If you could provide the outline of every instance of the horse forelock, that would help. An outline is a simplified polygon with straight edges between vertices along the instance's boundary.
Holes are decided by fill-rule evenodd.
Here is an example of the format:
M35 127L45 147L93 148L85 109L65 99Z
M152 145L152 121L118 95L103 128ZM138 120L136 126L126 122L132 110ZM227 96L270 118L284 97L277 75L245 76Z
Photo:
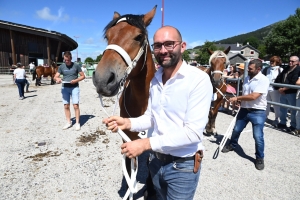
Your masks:
M126 22L129 24L138 28L142 31L143 34L147 35L147 30L145 24L143 20L144 15L138 15L126 14L128 15L124 15L112 20L108 24L104 29L103 32L104 32L103 37L106 38L106 34L108 30L109 29L117 24L118 21L123 18L126 18Z
M226 59L225 63L226 61L226 66L229 62L228 56L222 51L218 50L216 51L210 56L209 63L211 66L211 62L214 58L223 57Z

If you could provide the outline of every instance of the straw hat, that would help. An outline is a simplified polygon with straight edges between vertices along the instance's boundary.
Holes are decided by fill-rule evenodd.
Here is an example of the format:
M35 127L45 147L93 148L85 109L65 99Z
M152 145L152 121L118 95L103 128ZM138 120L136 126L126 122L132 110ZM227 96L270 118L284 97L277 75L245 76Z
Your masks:
M244 63L242 63L237 67L240 69L244 70Z

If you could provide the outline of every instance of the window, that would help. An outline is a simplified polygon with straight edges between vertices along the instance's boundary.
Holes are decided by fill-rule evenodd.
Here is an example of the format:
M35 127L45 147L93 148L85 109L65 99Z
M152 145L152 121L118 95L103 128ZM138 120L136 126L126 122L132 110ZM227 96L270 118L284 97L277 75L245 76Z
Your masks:
M244 51L241 51L242 56L244 53Z
M252 51L251 49L250 54L252 54L253 56L254 52L253 49Z

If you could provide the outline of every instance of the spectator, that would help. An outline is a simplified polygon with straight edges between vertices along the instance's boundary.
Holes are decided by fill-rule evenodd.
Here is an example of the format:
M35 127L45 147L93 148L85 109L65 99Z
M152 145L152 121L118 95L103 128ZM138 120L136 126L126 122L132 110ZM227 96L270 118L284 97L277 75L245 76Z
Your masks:
M29 66L30 71L29 69L30 73L31 75L35 69L35 65L34 62L31 62L29 65Z
M279 83L286 84L295 85L298 79L300 71L300 66L298 66L299 60L300 59L296 56L291 56L289 62L289 67L286 68L279 74L275 80L275 83ZM287 108L283 107L280 107L280 123L278 124L278 128L287 131L285 132L290 132L295 130L296 128L296 110L292 109L291 112L291 118L290 127L287 127L286 122L287 124ZM277 89L281 95L280 98L280 103L282 104L286 104L292 106L296 106L296 95L297 89L293 89L286 87L278 87Z
M262 73L268 78L270 83L274 83L274 82L276 78L283 70L280 66L282 63L281 58L277 56L274 56L270 58L270 67L265 67ZM270 85L268 90L267 101L271 101L279 103L280 101L280 94L278 90L274 90L274 86ZM275 127L277 127L279 122L280 112L280 107L275 105L273 105L275 116L275 118L272 124ZM267 105L266 113L267 119L270 111L270 104Z
M26 79L25 80L26 75L25 70L21 67L23 67L21 63L17 63L17 69L15 69L13 73L14 73L14 78L16 83L18 87L19 95L19 100L23 100L25 98L24 95L24 90Z
M121 152L130 158L138 156L146 150L150 150L149 168L156 191L157 195L157 199L193 199L199 181L200 173L200 164L201 158L195 160L203 149L203 131L206 125L211 102L212 91L213 91L209 76L204 72L194 67L189 66L182 58L182 54L186 48L186 43L182 41L181 33L175 28L170 26L164 26L156 31L153 40L153 51L156 59L161 66L151 81L149 102L151 102L143 116L135 118L123 118L115 116L103 120L109 130L116 131L118 128L123 129L130 129L131 131L146 130L153 126L154 130L151 137L124 143L121 147Z
M72 62L72 55L70 51L66 51L65 53L64 51L64 63L59 66L58 71L53 79L56 80L56 83L62 83L62 87L61 91L63 100L65 114L67 122L65 126L64 125L63 130L70 128L72 125L71 121L70 102L70 96L72 99L73 106L75 113L76 122L75 126L75 130L80 130L80 125L79 118L80 120L79 98L79 94L80 94L78 82L84 79L85 77L84 73L83 73L79 64ZM60 76L60 75L63 75L63 82ZM78 74L79 72L80 76L78 78Z
M226 153L235 149L238 144L238 140L241 133L248 123L250 122L252 123L253 137L255 141L255 150L256 160L255 165L256 169L260 170L264 170L264 134L263 130L266 117L266 112L265 112L267 104L266 97L268 92L269 80L260 72L262 68L262 62L258 59L254 59L249 62L248 70L248 74L243 85L243 92L242 96L234 97L230 98L230 102L234 102L241 101L241 108L237 116L236 123L232 132L231 140L230 140L229 144L222 149L222 153Z
M87 71L85 63L84 65L83 63L81 69L84 74L85 77L87 77L86 74ZM84 81L86 81L85 78Z

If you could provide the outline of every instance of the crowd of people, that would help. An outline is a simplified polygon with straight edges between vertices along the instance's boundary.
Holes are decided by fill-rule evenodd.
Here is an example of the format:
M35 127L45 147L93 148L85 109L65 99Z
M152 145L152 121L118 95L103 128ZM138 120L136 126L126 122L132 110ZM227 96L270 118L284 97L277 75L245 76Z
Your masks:
M289 60L289 66L284 69L281 67L282 61L279 56L272 56L270 59L270 66L265 68L261 70L262 74L268 77L269 83L273 83L293 85L300 85L300 74L299 57L295 56L291 56ZM300 112L295 109L291 109L281 106L276 105L272 105L275 115L275 119L270 119L268 118L272 104L268 104L266 108L266 122L279 129L292 134L300 136ZM292 106L300 107L300 90L294 89L293 88L276 86L269 84L266 100L287 105ZM224 78L241 78L241 82L244 80L242 76L244 72L244 65L239 65L237 68L234 64L229 66L230 71L224 70ZM222 111L224 111L224 107L227 112L233 112L236 108L235 102L231 102L232 104L232 111L228 109L228 105L224 99ZM229 84L227 93L236 95L236 88L232 88ZM290 126L287 125L287 121L288 113L290 113Z

